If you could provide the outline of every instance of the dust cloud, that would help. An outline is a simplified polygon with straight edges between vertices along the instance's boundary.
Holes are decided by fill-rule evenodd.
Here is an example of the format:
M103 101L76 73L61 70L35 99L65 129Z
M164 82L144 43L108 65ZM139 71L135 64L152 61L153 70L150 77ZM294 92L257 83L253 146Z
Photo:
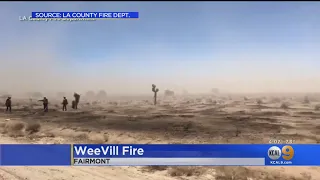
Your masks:
M64 56L68 49L61 50L69 31L68 30L72 24L57 24L50 27L48 23L38 22L40 23L19 22L18 17L22 12L3 5L0 18L3 27L0 45L0 78L2 79L0 91L15 94L19 94L32 91L39 91L44 93L67 92L80 92L105 90L109 95L116 94L126 94L130 95L139 94L151 94L151 84L156 84L162 94L166 88L172 90L179 94L186 90L190 93L210 93L211 88L219 88L222 92L235 93L276 92L313 92L320 91L320 73L315 67L319 67L314 56L305 52L298 54L292 54L293 50L288 54L270 50L248 53L231 52L227 54L217 56L213 54L206 57L178 58L169 54L160 58L163 54L156 49L140 49L136 54L147 57L141 60L137 58L129 61L129 56L121 54L105 61L101 55L101 60L88 59L87 62L78 62L76 58ZM95 54L88 51L87 54ZM24 10L29 13L28 9Z
M256 62L250 61L241 63L250 65L241 66L234 62L219 63L209 62L184 62L175 63L170 67L162 65L154 70L162 72L155 75L151 72L147 72L142 76L139 72L139 68L135 73L135 69L123 68L122 63L130 67L130 62L124 61L120 61L108 64L103 62L87 65L85 69L78 68L79 64L74 64L67 62L60 61L52 47L52 44L41 39L27 38L23 42L13 43L5 48L5 53L0 53L0 61L2 65L0 68L2 83L1 91L13 94L17 93L19 94L34 91L39 91L44 93L65 92L84 92L89 90L98 91L102 89L106 91L108 95L117 94L137 95L146 94L151 94L151 84L154 83L160 88L160 93L167 89L173 90L178 94L186 90L190 93L209 93L212 88L218 88L223 92L233 93L280 92L316 92L320 90L320 79L318 74L305 76L311 69L293 67L288 70L288 65L282 62L277 66L271 67L266 64L264 68L256 65L262 62ZM109 70L113 67L113 71Z

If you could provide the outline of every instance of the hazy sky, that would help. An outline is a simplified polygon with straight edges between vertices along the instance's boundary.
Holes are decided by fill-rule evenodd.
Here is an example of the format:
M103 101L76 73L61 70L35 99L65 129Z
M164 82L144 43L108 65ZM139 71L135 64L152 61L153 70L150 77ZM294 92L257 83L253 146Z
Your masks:
M38 90L43 92L52 91L81 91L105 89L110 94L133 93L151 93L151 84L156 84L161 90L170 89L180 92L184 89L194 93L199 92L207 92L216 87L230 92L287 91L293 92L306 91L320 91L320 2L314 2L0 2L0 19L1 23L0 46L0 54L1 90L11 92ZM140 18L136 20L102 20L91 22L25 22L19 21L19 16L27 16L36 11L40 12L51 11L95 11L99 12L136 11L140 13Z

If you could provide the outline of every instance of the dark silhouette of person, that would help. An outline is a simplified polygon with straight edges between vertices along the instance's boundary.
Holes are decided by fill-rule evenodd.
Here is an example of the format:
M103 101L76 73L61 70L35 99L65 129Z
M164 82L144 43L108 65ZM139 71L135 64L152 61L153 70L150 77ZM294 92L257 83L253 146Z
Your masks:
M5 103L6 107L6 113L7 111L11 112L11 97L8 97Z
M62 103L63 107L63 111L67 111L68 100L67 100L65 96Z
M48 112L48 100L45 96L43 99L44 100L38 100L40 101L44 102L43 103L44 112Z

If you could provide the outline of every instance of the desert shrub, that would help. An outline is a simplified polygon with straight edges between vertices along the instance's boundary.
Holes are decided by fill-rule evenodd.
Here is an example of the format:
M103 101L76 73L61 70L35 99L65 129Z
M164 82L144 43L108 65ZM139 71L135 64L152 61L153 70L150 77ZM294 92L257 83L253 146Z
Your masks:
M214 101L212 99L208 98L204 100L207 102L205 103L212 103Z
M73 134L72 135L75 141L83 143L87 143L92 144L90 143L99 144L104 144L109 141L109 137L108 134L96 134L84 132L77 132Z
M263 101L261 99L257 99L256 101L258 105L264 104L263 103Z
M0 125L1 128L5 128L6 124L5 122L1 122Z
M219 103L215 100L211 102L213 103L211 104L217 105Z
M22 122L10 121L7 123L6 122L5 128L8 132L17 131L22 131L25 126L26 125Z
M164 96L167 97L171 97L175 95L174 91L169 90L165 90L164 92Z
M312 178L311 174L304 172L305 173L301 173L302 178L301 176L301 178L304 180L312 180Z
M47 137L51 137L52 138L56 137L55 133L51 132L46 132L45 135Z
M150 172L163 171L168 169L168 166L160 166L157 165L153 166L146 166L141 169L146 172Z
M80 140L88 140L89 139L89 135L88 134L83 132L84 133L78 133L74 135L74 138Z
M284 109L288 109L289 108L289 104L287 103L282 103L280 107L280 108Z
M189 166L175 166L171 168L170 168L168 172L170 176L197 176L201 175L205 173L207 169L205 167Z
M270 102L271 103L280 103L281 101L281 99L276 97L275 97L271 99Z
M109 136L106 134L101 135L103 134L97 134L95 135L89 135L89 138L88 138L90 142L92 142L96 144L103 144L109 141Z
M22 122L14 121L8 121L10 122L6 123L2 133L8 134L9 136L14 137L24 136L24 134L23 130L25 126L26 125Z
M25 129L25 131L31 133L29 134L35 133L40 131L41 125L38 123L31 123L27 124L27 125Z
M247 168L239 166L240 167L230 167L222 166L224 167L219 167L215 168L216 170L216 180L248 180L246 179L251 178L254 176L252 171L251 171Z

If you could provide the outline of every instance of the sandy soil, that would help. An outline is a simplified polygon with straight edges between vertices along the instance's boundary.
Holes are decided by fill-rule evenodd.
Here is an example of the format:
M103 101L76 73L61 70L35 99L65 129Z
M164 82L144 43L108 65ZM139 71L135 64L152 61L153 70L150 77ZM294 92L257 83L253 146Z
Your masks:
M243 96L223 97L199 96L201 97L185 97L163 100L156 106L151 105L152 99L146 100L123 100L101 103L80 102L79 110L71 110L62 113L59 101L50 100L50 112L43 114L40 103L32 103L27 100L13 99L13 110L11 114L1 112L1 138L0 143L117 143L215 143L267 143L271 140L292 140L296 143L320 143L320 111L315 108L319 101L320 97L311 97L309 102L304 102L303 97L258 97L262 102L258 102L256 97L250 97L245 101ZM316 167L203 167L161 167L154 166L150 167L0 167L0 179L11 180L19 179L42 180L82 179L129 180L163 180L176 179L221 180L277 180L320 179L320 168ZM18 124L24 124L25 127L18 127ZM280 108L284 104L288 106Z

